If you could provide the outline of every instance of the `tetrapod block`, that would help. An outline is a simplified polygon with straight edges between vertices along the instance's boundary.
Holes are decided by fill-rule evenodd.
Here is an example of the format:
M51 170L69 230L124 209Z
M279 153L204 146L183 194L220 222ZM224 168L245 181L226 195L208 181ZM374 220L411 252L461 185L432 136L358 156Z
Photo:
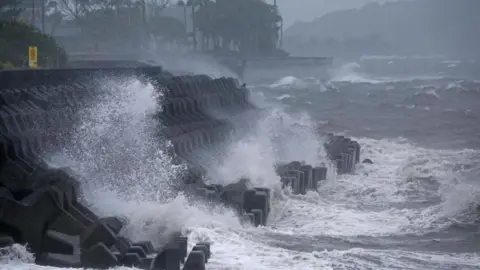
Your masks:
M205 270L205 254L201 251L193 251L191 252L190 252L184 265L183 270Z
M81 256L81 263L83 267L92 268L99 268L103 269L112 267L118 265L118 261L116 256L109 249L104 243L98 242L91 246L86 249L82 249Z

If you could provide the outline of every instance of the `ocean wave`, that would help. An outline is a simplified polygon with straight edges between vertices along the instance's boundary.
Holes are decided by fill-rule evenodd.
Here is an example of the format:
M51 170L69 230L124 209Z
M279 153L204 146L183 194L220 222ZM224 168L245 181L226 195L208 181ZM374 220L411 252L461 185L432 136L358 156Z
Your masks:
M357 84L383 84L398 83L420 81L432 81L441 80L445 79L445 76L439 75L423 75L419 76L417 75L384 77L386 76L376 76L366 73L363 69L361 65L355 62L344 64L344 65L334 70L331 77L331 82L339 82ZM390 64L394 64L391 61Z
M311 77L303 78L303 79L292 76L286 76L271 84L265 87L272 89L289 90L296 90L317 88L321 91L327 91L330 85L328 83L324 84L321 80Z
M292 98L292 96L287 94L282 95L275 98L278 100L282 100L290 98Z
M381 81L372 79L367 77L366 75L361 73L361 65L357 63L353 62L352 63L348 63L333 71L332 77L330 81L333 82L341 82L358 83L362 83L375 84L382 83Z
M362 55L360 58L361 61L370 60L397 60L402 59L400 60L417 59L442 59L445 57L442 55L422 55L410 56L390 55Z

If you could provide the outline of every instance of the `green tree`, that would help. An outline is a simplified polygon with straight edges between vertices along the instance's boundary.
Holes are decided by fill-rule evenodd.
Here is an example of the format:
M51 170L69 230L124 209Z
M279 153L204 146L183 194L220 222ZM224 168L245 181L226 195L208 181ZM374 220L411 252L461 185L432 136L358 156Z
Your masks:
M180 21L160 16L160 12L170 4L170 0L51 0L58 3L56 8L62 13L66 14L66 18L82 29L83 38L113 49L127 44L137 46L148 37L153 37L157 39L177 40L184 39L185 33L184 26Z
M282 19L276 7L261 0L198 0L192 3L197 7L193 15L194 19L195 28L202 33L202 46L203 50L224 51L237 51L246 55L265 54L274 52L279 38L279 24Z

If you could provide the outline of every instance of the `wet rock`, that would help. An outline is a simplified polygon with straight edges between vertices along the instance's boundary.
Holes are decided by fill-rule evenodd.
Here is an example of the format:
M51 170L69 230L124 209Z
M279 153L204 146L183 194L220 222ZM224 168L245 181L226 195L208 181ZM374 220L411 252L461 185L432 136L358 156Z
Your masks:
M205 255L203 251L197 250L190 252L190 253L183 268L183 270L205 270Z
M361 162L364 164L374 164L372 160L367 158L368 159L365 159Z

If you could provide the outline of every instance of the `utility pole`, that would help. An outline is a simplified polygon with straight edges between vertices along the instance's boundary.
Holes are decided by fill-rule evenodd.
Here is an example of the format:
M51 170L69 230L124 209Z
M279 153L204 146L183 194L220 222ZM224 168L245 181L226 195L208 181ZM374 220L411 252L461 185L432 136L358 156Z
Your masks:
M42 0L42 11L41 9L42 15L42 32L45 33L45 17L46 13L45 15L46 9L46 0Z
M189 41L188 35L187 18L187 6L185 2L183 6L184 18L184 29L186 37L186 43L188 47Z
M146 0L142 0L142 24L143 26L141 32L142 40L140 44L141 48L144 49L146 48L147 33L146 26L147 22L146 15Z
M144 28L146 25L146 0L142 0L142 21Z
M283 21L283 17L281 20L280 38L280 50L283 46L283 26L284 28Z
M280 29L280 34L279 47L281 50L283 43L283 18L281 18L280 24L281 22ZM278 13L280 13L278 9L277 0L274 0L274 6Z
M192 7L191 5L192 11L192 23L193 31L192 29L193 37L193 41L194 49L196 52L197 46L197 40L195 20L195 1L192 1Z
M75 14L74 13L75 19L75 27L78 27L78 0L75 0L74 12Z
M32 0L32 6L31 21L32 26L36 27L35 26L35 0Z

